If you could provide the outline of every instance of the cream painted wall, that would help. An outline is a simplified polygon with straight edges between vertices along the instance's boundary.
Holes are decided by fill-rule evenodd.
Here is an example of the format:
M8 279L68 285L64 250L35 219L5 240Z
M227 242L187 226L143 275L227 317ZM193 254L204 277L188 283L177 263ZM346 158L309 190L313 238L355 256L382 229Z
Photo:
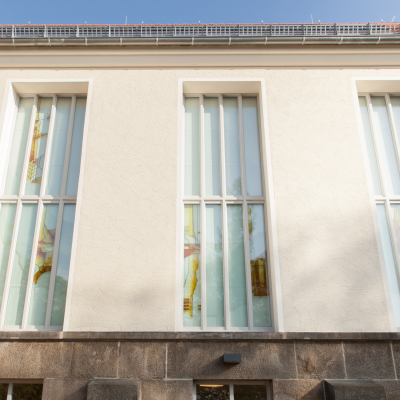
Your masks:
M400 69L332 69L328 68L224 69L150 69L88 69L42 70L28 69L0 70L0 99L4 99L6 79L93 78L93 89L73 289L69 330L134 331L173 331L175 327L177 140L178 78L265 78L275 197L284 322L285 331L389 331L390 327L357 123L350 77L400 77Z

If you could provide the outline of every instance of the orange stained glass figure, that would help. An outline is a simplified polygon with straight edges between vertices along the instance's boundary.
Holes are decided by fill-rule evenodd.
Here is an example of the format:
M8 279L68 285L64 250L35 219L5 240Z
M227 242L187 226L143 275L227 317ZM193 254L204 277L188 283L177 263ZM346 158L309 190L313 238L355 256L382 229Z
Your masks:
M35 274L33 280L36 285L40 276L46 272L51 271L53 258L53 254L55 238L56 229L48 230L45 224L47 210L44 206L41 222L39 234L39 238L36 259L36 266L38 270Z
M193 296L198 280L196 275L199 265L200 244L195 235L195 225L194 220L193 205L189 205L185 207L185 218L186 222L185 227L184 259L188 258L188 273L184 285L184 313L193 318Z
M39 140L43 137L47 136L49 132L41 132L42 121L40 118L40 113L41 99L38 100L37 110L33 135L31 148L30 152L28 169L27 176L27 181L40 184L42 179L41 174L38 177L38 167L41 168L41 161L43 157L38 154L39 150ZM50 116L49 114L46 118L49 120Z

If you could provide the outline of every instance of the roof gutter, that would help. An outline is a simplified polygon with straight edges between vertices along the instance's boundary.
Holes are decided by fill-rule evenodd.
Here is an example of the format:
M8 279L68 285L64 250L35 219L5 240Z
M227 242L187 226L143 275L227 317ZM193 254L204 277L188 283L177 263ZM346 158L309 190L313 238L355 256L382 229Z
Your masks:
M81 37L61 38L0 38L0 47L20 47L73 46L138 46L142 45L147 46L179 46L218 45L222 46L233 45L338 45L375 45L382 44L396 45L400 44L400 35L393 36L337 36L333 37L319 36L287 36L283 37L271 36L247 37L140 37L134 38L130 37L110 38Z

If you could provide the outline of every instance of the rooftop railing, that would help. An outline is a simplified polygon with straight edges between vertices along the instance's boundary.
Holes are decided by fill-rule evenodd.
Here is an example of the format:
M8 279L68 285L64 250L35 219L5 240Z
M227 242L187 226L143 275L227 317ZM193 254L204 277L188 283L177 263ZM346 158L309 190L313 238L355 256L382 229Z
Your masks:
M262 24L219 24L173 25L0 25L0 38L69 38L128 38L171 37L266 37L273 36L277 37L338 36L371 36L400 35L400 23L374 23L300 24Z

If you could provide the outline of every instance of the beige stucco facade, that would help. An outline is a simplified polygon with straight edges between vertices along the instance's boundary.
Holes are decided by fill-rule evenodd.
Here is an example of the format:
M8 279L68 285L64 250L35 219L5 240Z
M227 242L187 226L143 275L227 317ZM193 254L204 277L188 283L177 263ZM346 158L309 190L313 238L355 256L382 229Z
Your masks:
M178 150L179 127L178 120L179 78L261 79L265 81L268 132L271 158L277 239L279 286L270 288L281 293L281 306L275 305L283 323L281 330L289 332L368 332L391 331L390 311L379 254L357 116L353 78L400 78L399 51L390 50L376 58L366 50L357 58L353 52L346 59L346 49L335 55L336 48L311 55L308 67L306 52L281 49L279 57L261 49L253 64L251 54L233 54L231 67L226 66L229 56L212 49L198 61L189 54L166 49L152 61L151 50L135 64L135 49L123 51L129 55L111 57L96 50L99 55L91 59L75 53L67 59L60 49L54 59L51 50L39 54L14 56L12 50L0 73L0 99L4 99L8 79L89 79L93 80L80 206L80 212L72 291L68 300L69 320L67 331L176 331L176 307L177 241L177 197L180 168Z

